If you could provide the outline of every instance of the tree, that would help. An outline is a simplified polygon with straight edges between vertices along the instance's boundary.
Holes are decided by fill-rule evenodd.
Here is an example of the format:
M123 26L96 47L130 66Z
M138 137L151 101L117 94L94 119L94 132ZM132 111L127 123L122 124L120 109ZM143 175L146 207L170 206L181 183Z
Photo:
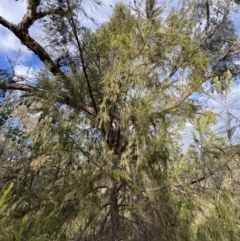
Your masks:
M178 9L174 7L167 17L163 17L164 9L156 0L136 1L132 6L120 3L115 6L109 20L93 31L81 23L81 16L87 16L81 1L76 0L52 1L28 0L27 12L20 23L15 25L0 16L0 24L12 31L45 65L44 69L38 71L34 77L25 77L24 81L13 73L14 68L1 77L0 88L9 94L10 103L15 107L14 118L18 118L16 125L18 131L12 141L20 147L16 160L5 162L7 177L14 166L18 166L18 173L2 183L6 185L10 182L14 182L13 194L8 211L4 217L12 226L16 233L15 240L184 240L236 240L239 235L237 221L231 217L238 205L234 199L238 195L219 187L220 183L226 179L225 169L240 150L237 144L228 143L224 137L213 132L209 125L216 122L214 112L204 110L192 96L195 92L212 94L226 92L232 79L238 79L239 67L235 62L239 57L239 41L230 17L233 1L183 1ZM181 133L187 121L194 121L193 143L185 153L181 146ZM43 29L43 46L29 35L29 29L35 21L39 21ZM221 228L208 224L216 220L221 222ZM215 200L220 195L228 195L224 201ZM12 96L15 91L20 91L20 97ZM206 203L202 204L203 197L207 199Z

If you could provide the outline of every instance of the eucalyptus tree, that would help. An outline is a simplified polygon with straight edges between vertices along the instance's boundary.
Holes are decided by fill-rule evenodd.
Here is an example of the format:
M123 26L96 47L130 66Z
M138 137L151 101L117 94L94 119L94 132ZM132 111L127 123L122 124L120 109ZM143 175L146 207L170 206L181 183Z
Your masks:
M207 126L215 121L213 113L204 110L192 96L196 93L212 93L226 90L239 73L239 65L235 64L239 57L240 46L230 14L236 6L233 1L182 1L166 15L164 5L155 0L137 1L129 5L121 3L114 6L110 19L93 30L82 20L86 18L95 19L84 10L85 3L78 0L46 1L42 0L27 0L27 12L18 24L12 24L0 16L0 24L7 28L17 36L25 46L36 54L45 66L32 77L23 79L9 72L1 78L0 88L11 96L14 91L20 91L11 101L21 130L28 139L21 143L26 154L16 160L22 166L17 176L9 181L14 182L13 195L5 217L16 232L15 239L20 240L210 240L237 240L237 222L233 222L225 211L221 229L209 224L209 220L221 220L222 216L216 217L214 210L221 204L217 201L213 203L215 192L208 194L204 187L212 187L216 181L214 177L219 174L240 151L239 146L232 147L225 141L223 136L214 135ZM195 119L194 143L184 156L181 146L181 134L186 122ZM42 25L42 38L40 43L30 36L29 29L36 21ZM202 196L209 197L206 205L202 205ZM229 207L233 204L226 201L223 207ZM220 145L225 145L228 151L222 151ZM208 221L206 210L212 211ZM9 161L7 169L11 170L13 166ZM100 1L92 4L101 5Z

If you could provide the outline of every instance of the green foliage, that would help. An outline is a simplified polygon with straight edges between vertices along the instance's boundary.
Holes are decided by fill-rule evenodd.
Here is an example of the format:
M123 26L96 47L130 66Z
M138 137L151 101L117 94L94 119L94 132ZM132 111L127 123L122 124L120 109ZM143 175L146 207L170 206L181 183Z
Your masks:
M68 0L61 3L42 2L38 9L47 13L40 21L46 46L44 51L52 61L44 63L45 69L37 71L32 81L33 85L18 83L6 84L7 72L0 72L0 87L10 92L0 116L2 154L0 165L1 189L9 187L0 200L1 228L6 234L2 240L32 241L107 240L136 240L140 241L169 240L185 241L216 240L238 240L239 172L238 141L233 142L235 130L230 126L227 131L217 132L215 127L220 123L216 111L203 107L197 99L207 94L208 98L229 95L240 72L235 60L239 58L239 44L234 25L230 17L231 1L182 1L177 8L171 8L166 14L164 6L156 0L136 1L131 5L119 3L113 7L111 17L93 30L84 25L80 16L88 16L80 0ZM189 125L191 136L187 141L184 134ZM21 90L16 99L11 90Z
M0 215L3 213L6 208L6 202L9 196L11 191L13 188L14 184L12 183L11 183L8 188L8 189L4 191L3 195L1 196L0 203Z
M1 217L0 226L0 240L10 240L13 236L13 230L9 227L5 226L4 222L4 213L6 210L8 206L8 204L7 203L11 192L14 186L14 185L12 182L6 190L5 190L1 196L0 201L0 219Z

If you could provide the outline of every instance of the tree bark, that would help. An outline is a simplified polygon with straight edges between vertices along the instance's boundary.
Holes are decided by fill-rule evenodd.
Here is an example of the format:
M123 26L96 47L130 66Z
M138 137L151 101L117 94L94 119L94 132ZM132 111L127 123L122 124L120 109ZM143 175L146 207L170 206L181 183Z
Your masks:
M112 239L113 241L117 240L118 236L117 238L118 234L117 234L119 227L119 215L118 198L118 188L117 181L113 178L112 177L109 190L110 202L110 211L112 235Z

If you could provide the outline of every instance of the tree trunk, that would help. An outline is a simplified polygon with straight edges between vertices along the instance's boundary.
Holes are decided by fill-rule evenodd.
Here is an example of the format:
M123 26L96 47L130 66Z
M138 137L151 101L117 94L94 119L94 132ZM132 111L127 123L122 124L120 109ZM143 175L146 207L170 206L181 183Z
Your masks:
M112 240L114 241L118 239L117 234L119 227L119 217L118 200L118 190L117 181L113 178L112 177L109 191L110 199L110 208L111 222L112 236Z

